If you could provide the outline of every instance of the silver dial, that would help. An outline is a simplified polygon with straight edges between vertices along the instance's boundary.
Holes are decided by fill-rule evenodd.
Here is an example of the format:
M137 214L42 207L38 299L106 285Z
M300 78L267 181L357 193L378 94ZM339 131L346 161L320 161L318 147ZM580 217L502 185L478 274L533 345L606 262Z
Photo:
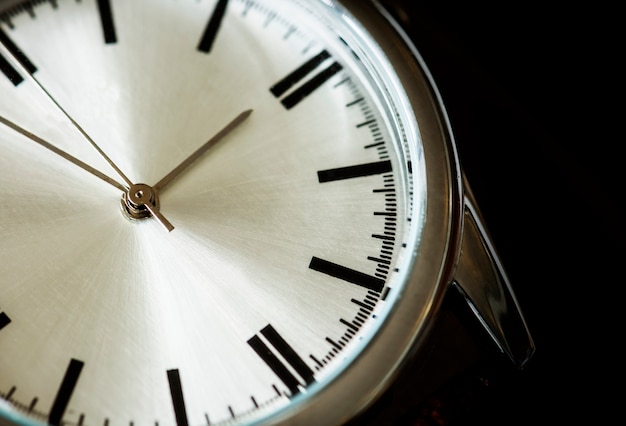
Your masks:
M58 0L46 2L0 2L0 314L0 413L9 421L99 425L136 424L230 424L289 417L316 405L329 389L376 389L386 382L438 303L450 230L453 171L426 83L406 90L403 73L416 70L394 68L398 52L382 49L367 31L379 31L364 19L374 11L370 4L291 0ZM366 404L369 396L345 394L343 403L354 413ZM431 155L432 171L424 159L424 137L435 139ZM331 409L321 414L336 422L343 415ZM424 106L416 105L413 90L423 90ZM423 108L426 125L416 121Z

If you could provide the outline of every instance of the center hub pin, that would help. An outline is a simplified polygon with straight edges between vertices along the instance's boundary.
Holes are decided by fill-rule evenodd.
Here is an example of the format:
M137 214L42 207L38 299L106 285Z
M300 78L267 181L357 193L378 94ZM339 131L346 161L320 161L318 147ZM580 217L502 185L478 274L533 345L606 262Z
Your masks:
M131 186L127 192L122 194L121 207L125 216L132 220L138 220L152 217L152 214L147 206L149 206L157 210L159 209L159 201L156 193L151 186L144 184L135 184Z

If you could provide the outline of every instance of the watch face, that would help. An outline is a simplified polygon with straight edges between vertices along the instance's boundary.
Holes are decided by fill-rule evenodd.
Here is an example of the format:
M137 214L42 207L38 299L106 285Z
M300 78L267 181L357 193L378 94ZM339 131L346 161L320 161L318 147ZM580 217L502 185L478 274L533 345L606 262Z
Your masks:
M303 423L338 422L361 410L385 386L414 343L419 342L438 303L445 278L455 190L446 142L429 87L418 62L371 3L285 0L58 0L37 2L0 1L0 352L0 423L205 425L279 421L300 415Z

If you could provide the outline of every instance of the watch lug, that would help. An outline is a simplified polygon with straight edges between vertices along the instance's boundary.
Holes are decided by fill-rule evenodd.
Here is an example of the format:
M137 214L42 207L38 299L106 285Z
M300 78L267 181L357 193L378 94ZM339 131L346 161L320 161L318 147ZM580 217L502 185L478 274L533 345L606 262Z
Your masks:
M460 257L452 284L463 296L472 311L501 351L508 356L518 368L522 368L535 352L535 346L513 290L499 259L484 225L471 193L466 183L467 194L465 198L464 221Z

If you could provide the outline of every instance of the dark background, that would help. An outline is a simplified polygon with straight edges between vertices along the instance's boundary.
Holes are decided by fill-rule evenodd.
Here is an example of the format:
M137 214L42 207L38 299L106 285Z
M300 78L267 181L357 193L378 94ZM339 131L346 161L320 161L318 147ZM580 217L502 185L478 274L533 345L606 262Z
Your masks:
M507 4L440 1L436 2L388 0L430 69L449 114L462 164L514 288L536 344L536 354L521 372L495 358L486 357L459 375L394 424L433 425L468 425L603 424L617 421L623 390L622 310L618 309L623 283L624 199L622 153L625 138L619 126L624 109L617 78L624 78L618 66L624 51L617 11L596 5Z

